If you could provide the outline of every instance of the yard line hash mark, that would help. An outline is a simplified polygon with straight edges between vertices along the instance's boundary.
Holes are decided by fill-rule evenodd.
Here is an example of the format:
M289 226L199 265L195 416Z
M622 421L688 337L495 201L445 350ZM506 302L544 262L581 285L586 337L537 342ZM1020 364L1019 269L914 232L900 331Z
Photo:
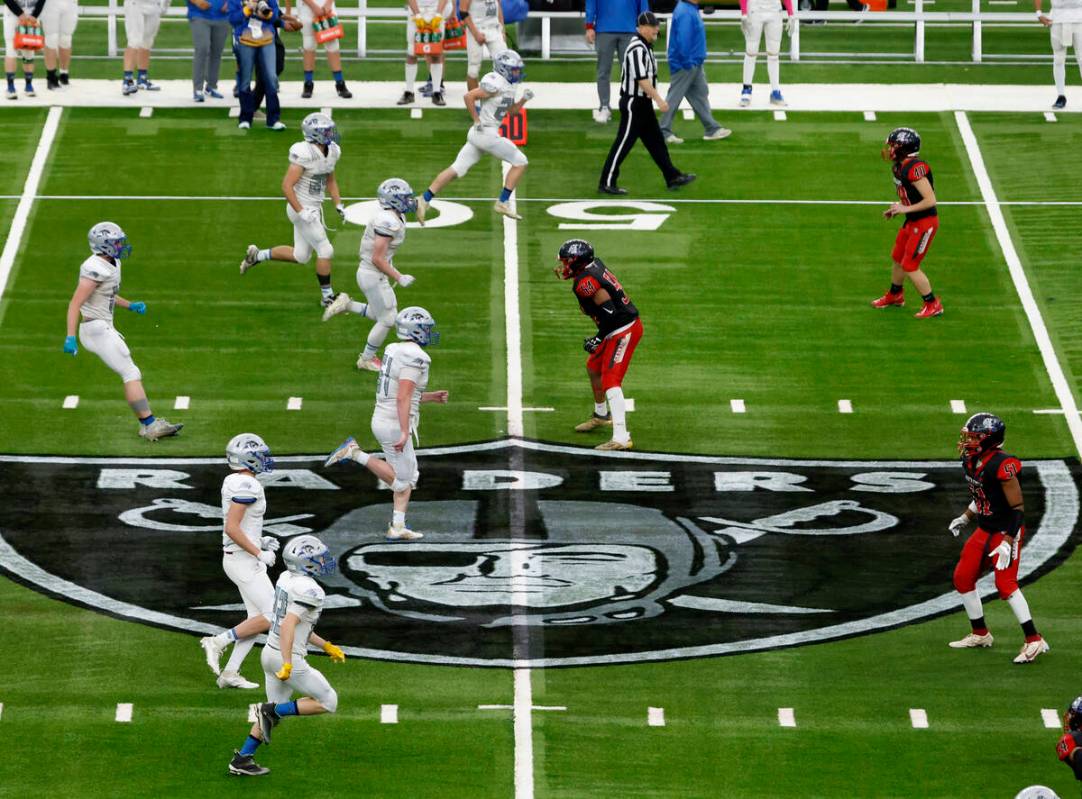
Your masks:
M656 707L648 707L648 716L647 720L648 726L657 727L666 725L664 712L664 708Z
M625 398L625 412L634 412L636 409L635 404L635 400L632 398Z
M778 722L781 727L796 727L794 708L779 708L777 712Z
M786 121L787 115L785 111L775 110L773 114L774 121Z
M412 108L410 112L410 119L421 119L423 116L423 110L419 108Z
M380 724L398 724L398 706L394 704L382 704L380 712Z
M962 400L952 399L950 402L950 406L952 413L965 415L967 411L965 402Z
M115 722L127 723L132 721L133 707L132 703L119 703L116 705Z
M149 118L153 116L154 108L150 106L142 107L139 114L140 118Z
M302 409L303 398L299 397L289 397L287 403L287 410L298 411Z
M65 409L75 409L78 407L80 399L78 395L67 395L63 401L62 407Z
M876 112L872 111L863 111L863 117L865 121L876 121Z
M1041 715L1044 726L1049 729L1061 727L1062 722L1056 709L1044 708L1041 711Z
M175 410L188 410L190 406L190 397L185 395L179 395L175 398L174 407Z
M1044 117L1046 121L1051 122L1057 122L1057 115L1053 112L1044 112Z
M689 108L682 108L682 114L684 121L693 121L695 117L693 109Z
M842 414L853 414L853 407L851 401L847 399L838 400L838 412Z
M742 414L746 412L746 407L743 399L731 399L730 402L731 411L735 414Z
M909 713L911 724L914 729L927 729L929 725L927 714L924 709L916 708L909 709Z

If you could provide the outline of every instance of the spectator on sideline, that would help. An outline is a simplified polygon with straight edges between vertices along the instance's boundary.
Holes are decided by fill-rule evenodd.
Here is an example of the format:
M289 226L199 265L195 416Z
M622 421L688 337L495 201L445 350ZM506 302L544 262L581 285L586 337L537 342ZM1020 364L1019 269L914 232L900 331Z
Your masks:
M267 111L266 124L269 129L277 131L284 130L286 126L280 120L280 110L277 75L275 71L275 28L280 23L281 15L277 0L229 0L229 18L233 28L235 50L239 66L239 83L240 115L238 125L239 129L249 129L255 112L254 97L251 86L253 73L258 75L263 82L266 91Z
M586 0L585 18L586 30L586 41L595 48L597 55L597 71L596 76L599 108L593 115L596 122L603 124L611 120L610 99L610 79L614 55L622 59L627 46L636 37L636 21L640 14L650 10L648 0Z
M192 66L193 98L194 102L204 102L204 94L215 99L222 99L223 95L218 92L218 83L223 49L231 28L228 17L228 0L187 0L188 17L194 49Z
M160 87L150 82L148 75L149 71L150 51L153 45L160 26L162 14L168 9L169 0L124 0L124 20L127 43L123 59L123 76L122 91L124 95L135 94L138 90L151 91L158 91ZM135 70L137 70L137 81L135 77Z
M699 0L679 0L670 21L667 55L671 74L670 85L666 101L669 107L662 116L660 127L667 144L682 144L683 140L672 132L672 122L682 100L686 97L699 120L704 127L704 140L720 140L730 135L731 131L723 127L713 118L709 102L709 88L703 65L706 57L706 32L699 10Z
M5 57L4 61L7 85L6 96L8 100L14 100L18 97L15 87L15 71L18 52L13 45L17 26L35 24L47 0L4 0L3 27L5 46ZM22 51L23 70L25 83L24 94L28 97L36 97L32 82L34 51Z
M1038 19L1042 24L1050 29L1053 58L1053 75L1058 96L1052 108L1058 110L1066 107L1066 62L1067 48L1073 46L1076 60L1082 73L1082 0L1052 0L1050 15L1044 14L1041 9L1041 0L1035 0L1035 6Z
M743 62L743 84L740 99L741 108L751 104L753 79L760 40L764 38L767 57L767 71L771 87L770 104L782 107L786 105L780 89L780 49L783 25L782 5L788 16L784 24L788 34L792 37L796 22L792 0L740 0L741 12L741 28L745 38L746 51Z
M275 74L280 77L285 66L286 49L279 35L277 27L274 34L275 60ZM286 31L291 32L301 31L302 25L299 18L291 14L289 5L280 18L280 27ZM265 99L265 88L259 75L257 73L253 93L253 107L258 111Z
M49 0L42 12L41 23L45 40L43 55L47 74L47 89L54 90L69 84L69 74L72 49L72 37L77 24L78 8L76 0Z

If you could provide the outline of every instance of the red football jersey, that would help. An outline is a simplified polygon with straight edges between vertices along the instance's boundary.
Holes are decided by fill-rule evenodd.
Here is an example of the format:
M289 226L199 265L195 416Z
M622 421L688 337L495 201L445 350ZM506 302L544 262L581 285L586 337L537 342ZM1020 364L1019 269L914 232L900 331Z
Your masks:
M915 157L911 157L895 163L892 167L892 171L897 192L902 204L906 206L914 205L924 199L914 185L917 181L926 178L934 189L934 181L931 169L927 162ZM934 205L932 208L914 213L906 213L906 219L910 221L938 215L937 209Z

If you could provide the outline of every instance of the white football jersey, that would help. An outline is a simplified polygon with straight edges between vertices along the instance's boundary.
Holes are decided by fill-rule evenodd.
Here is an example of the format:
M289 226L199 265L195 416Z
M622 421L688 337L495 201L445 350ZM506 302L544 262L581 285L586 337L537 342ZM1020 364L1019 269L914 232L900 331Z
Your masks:
M292 613L300 618L295 630L292 652L295 658L305 658L307 653L308 639L320 617L325 598L325 592L317 582L307 575L293 572L287 570L281 574L276 583L272 624L268 637L268 645L274 648L280 649L279 629L287 613Z
M487 127L499 127L503 118L515 101L515 88L504 78L495 72L490 72L483 77L479 87L493 96L481 100L479 117L481 124Z
M327 179L334 171L341 154L340 146L336 143L329 144L326 155L322 152L319 146L311 142L304 141L293 144L289 151L289 163L302 166L304 172L294 188L298 200L304 208L321 207L325 196Z
M397 401L400 380L405 379L413 381L415 385L411 401L410 422L411 431L418 428L420 399L428 384L431 357L414 341L395 342L386 347L382 359L382 368L377 380L376 403L373 416L384 420L398 422Z
M91 319L103 319L107 322L113 322L113 307L116 303L116 295L120 293L120 263L111 263L96 253L85 260L79 268L79 277L88 278L98 284L79 310L88 323Z
M1051 5L1051 17L1054 23L1075 23L1082 22L1082 0L1052 0Z
M230 509L236 503L242 504L247 508L240 525L245 535L259 548L262 535L263 523L266 510L266 504L263 486L254 475L239 471L231 474L224 480L221 492L221 502L223 517L223 550L229 552L245 552L224 531L224 524Z
M405 219L396 211L391 209L379 208L367 224L360 246L360 264L361 268L377 271L372 259L372 254L378 236L386 237L390 239L386 253L387 259L393 263L394 254L404 240L406 229Z
M472 0L469 10L470 15L474 20L478 27L488 27L490 28L499 24L499 0Z
M417 0L418 8L421 16L429 16L437 14L441 0ZM409 6L407 4L407 11L410 12Z

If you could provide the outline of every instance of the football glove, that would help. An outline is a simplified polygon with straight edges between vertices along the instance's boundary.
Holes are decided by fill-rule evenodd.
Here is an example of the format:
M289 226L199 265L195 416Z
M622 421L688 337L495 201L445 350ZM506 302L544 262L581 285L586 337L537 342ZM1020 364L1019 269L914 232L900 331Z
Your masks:
M601 336L595 336L584 339L583 349L589 354L593 354L600 348L602 341Z
M964 513L950 522L948 528L954 537L958 537L961 532L968 527L971 521Z
M404 288L412 285L415 281L415 277L411 275L407 274L401 274L397 281L398 285Z
M338 214L343 221L346 219L346 210L344 204L339 204L334 208Z
M327 654L334 663L343 663L346 658L345 654L341 648L328 641L325 641L322 647L323 651Z
M298 216L301 221L306 224L312 224L320 222L320 213L318 209L314 208L303 208Z
M275 675L280 681L286 681L290 678L292 670L292 663L284 663L280 669Z
M276 561L276 555L274 551L261 550L257 559L269 568L273 567Z
M129 305L129 310L135 313L142 315L146 315L147 306L145 302L139 301L137 302L131 302Z
M277 552L280 547L280 541L276 538L272 536L262 536L260 542L260 549L267 552Z
M75 356L78 351L76 336L66 336L63 347L63 352L70 355Z
M1003 541L991 551L989 556L995 558L995 570L1001 571L1009 567L1012 555L1011 546L1005 541Z
M797 24L797 20L795 16L789 16L786 21L786 32L788 36L792 37Z
M533 91L527 88L523 93L521 102L525 103L533 99L535 95Z

